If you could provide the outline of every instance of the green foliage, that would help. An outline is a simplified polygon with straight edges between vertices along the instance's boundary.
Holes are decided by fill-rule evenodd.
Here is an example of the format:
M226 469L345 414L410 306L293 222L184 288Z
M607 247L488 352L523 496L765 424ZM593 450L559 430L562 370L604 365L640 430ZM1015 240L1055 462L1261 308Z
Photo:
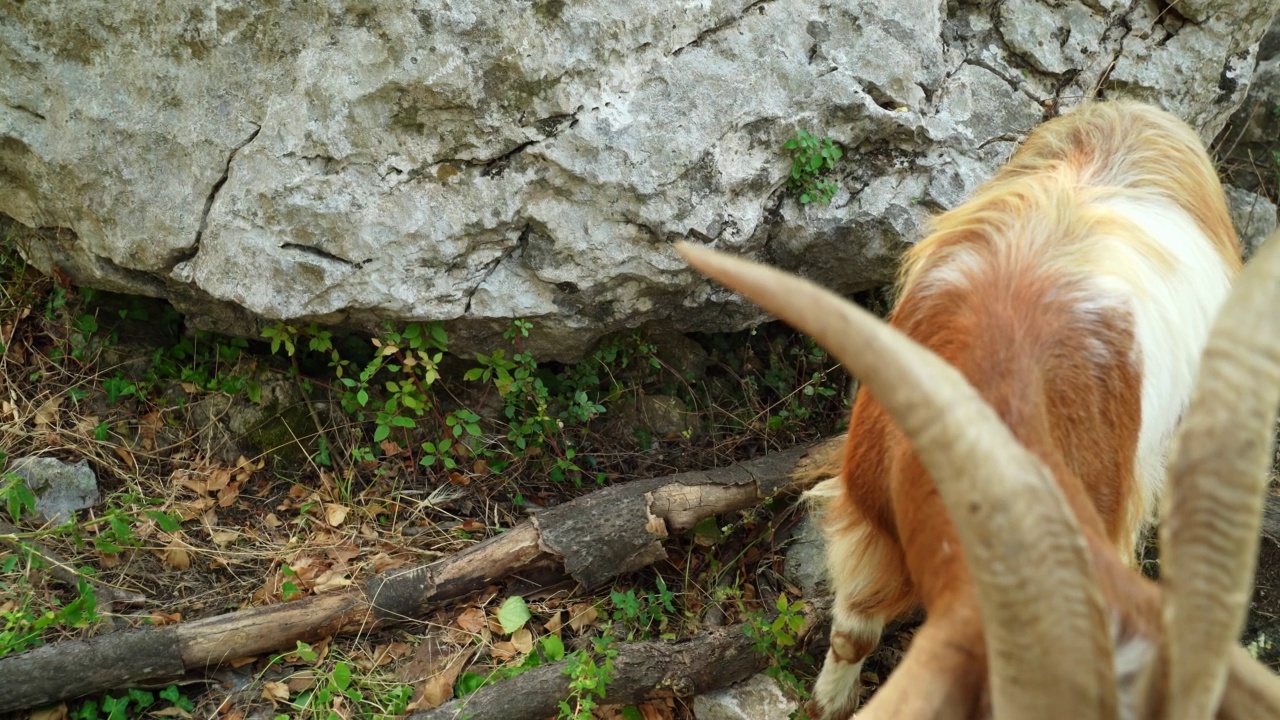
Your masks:
M614 608L611 615L614 625L627 628L626 640L651 639L655 630L665 639L674 639L675 635L667 632L671 619L677 614L673 604L675 596L668 588L662 577L658 576L656 580L658 587L657 592L637 594L634 589L623 592L616 590L611 591L610 598Z
M619 652L613 647L614 637L610 634L593 639L595 653L578 652L569 657L569 662L562 672L570 677L569 696L559 703L557 720L589 720L599 701L605 698L608 684L613 681L614 659Z
M753 648L755 652L769 658L770 663L765 672L795 696L804 699L809 697L805 685L794 673L792 663L798 660L812 664L812 660L806 656L795 656L793 649L797 643L799 633L804 626L803 601L789 602L785 594L779 596L775 604L776 616L771 620L763 610L745 613L746 622L743 630L753 641Z
M292 357L303 352L323 354L334 375L341 407L358 421L372 428L367 443L348 449L350 459L359 462L375 459L380 448L414 448L420 465L447 473L461 467L465 458L484 459L492 470L501 472L512 462L540 464L552 481L578 484L590 474L582 467L577 446L589 426L624 391L611 372L642 360L649 369L659 368L655 347L635 337L603 345L588 361L559 370L541 365L523 346L534 326L526 321L516 319L502 337L510 346L477 355L474 366L463 373L464 382L478 383L502 402L501 418L489 419L466 407L443 408L435 387L448 346L448 336L440 323L412 323L402 331L388 330L372 340L373 354L363 365L342 356L329 333L313 325L303 328L281 323L262 331L274 351ZM333 446L318 440L314 458L323 465L335 463Z
M21 582L23 573L28 568L39 567L43 564L26 543L19 542L19 551L0 560L0 586L16 594L16 600L0 611L0 657L42 645L44 632L57 628L82 628L97 621L96 598L92 585L82 577L78 580L73 597L64 603L58 597L39 593L26 582Z
M842 156L842 150L829 137L820 139L802 129L798 129L795 135L784 144L784 149L790 151L792 162L788 186L799 193L799 199L802 204L813 202L828 204L838 190L838 184L830 177L835 168L835 164Z
M141 689L130 689L122 696L107 695L99 699L87 700L69 714L71 720L123 720L157 712L163 715L170 715L176 713L164 712L170 707L176 708L186 714L194 713L195 707L193 702L180 691L176 685L169 685L158 693L158 698L168 703L169 707L161 708L153 708L157 701L157 694Z

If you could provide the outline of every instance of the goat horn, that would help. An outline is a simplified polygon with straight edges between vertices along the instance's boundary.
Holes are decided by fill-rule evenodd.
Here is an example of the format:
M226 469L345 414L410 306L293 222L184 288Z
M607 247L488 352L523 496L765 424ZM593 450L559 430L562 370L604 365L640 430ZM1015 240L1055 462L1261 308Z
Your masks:
M1164 647L1167 663L1168 717L1172 720L1211 717L1221 701L1230 657L1242 629L1253 583L1264 494L1272 462L1276 414L1280 401L1280 328L1273 318L1280 301L1280 233L1275 233L1241 273L1212 330L1203 357L1196 388L1178 435L1170 471L1170 504L1161 528L1161 583L1166 589L1164 612Z
M961 540L977 590L991 671L993 709L997 718L1115 718L1117 710L1113 655L1102 596L1093 579L1086 543L1058 487L1044 464L1018 443L1004 424L957 370L909 338L844 299L792 274L679 241L675 248L694 267L814 338L867 386L913 444L914 451L933 478Z

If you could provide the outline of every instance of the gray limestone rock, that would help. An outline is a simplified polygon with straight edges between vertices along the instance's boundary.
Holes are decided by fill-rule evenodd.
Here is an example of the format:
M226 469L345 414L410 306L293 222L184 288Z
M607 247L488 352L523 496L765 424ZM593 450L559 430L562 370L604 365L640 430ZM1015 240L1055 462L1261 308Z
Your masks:
M88 508L98 502L100 496L96 476L86 460L82 459L76 463L68 463L52 457L31 456L14 458L6 472L20 477L36 497L36 510L53 526L59 525L72 519L76 511Z
M735 330L764 319L761 312L688 270L669 245L681 237L780 264L848 293L885 283L931 212L950 207L990 174L1043 116L1095 94L1144 98L1174 110L1211 139L1242 100L1262 34L1280 0L1199 0L1173 12L1154 0L986 0L824 3L813 0L713 0L693 5L612 0L462 0L444 5L407 1L208 2L22 3L0 18L0 214L43 230L26 251L41 269L57 265L85 286L169 298L198 326L251 336L280 318L373 329L385 321L446 320L455 351L487 351L513 317L534 321L529 349L541 358L573 360L605 333L648 324L675 332ZM786 187L790 161L781 147L798 127L834 139L846 152L835 174L841 188L829 206L800 205Z

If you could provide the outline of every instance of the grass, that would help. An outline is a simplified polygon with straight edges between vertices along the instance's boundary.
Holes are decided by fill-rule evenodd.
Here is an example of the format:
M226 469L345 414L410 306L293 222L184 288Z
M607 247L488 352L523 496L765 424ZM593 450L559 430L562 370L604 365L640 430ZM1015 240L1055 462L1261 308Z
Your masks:
M339 589L390 567L430 562L516 525L529 507L557 504L602 485L728 463L837 432L848 410L846 378L825 352L778 326L669 344L635 332L608 339L581 364L543 363L524 350L537 325L513 322L503 345L468 361L450 354L448 335L436 324L409 325L366 337L313 326L275 325L257 339L228 338L186 329L180 316L165 304L60 285L27 266L13 248L25 239L10 226L0 253L0 408L6 422L0 453L90 460L104 499L61 528L39 526L23 484L0 481L0 514L18 525L0 548L0 655L129 626L168 624ZM791 589L773 569L779 557L775 541L799 518L791 507L774 503L720 518L668 543L670 559L592 595L557 593L520 597L526 616L513 625L503 589L399 629L311 645L237 666L231 686L198 684L140 695L125 689L68 704L67 712L83 718L268 713L282 717L387 717L430 706L546 661L569 660L572 688L560 717L687 717L674 701L629 709L606 704L612 654L620 641L685 638L712 624L757 619ZM82 582L65 583L29 551L36 541L82 571ZM141 602L104 601L99 590ZM784 668L803 678L807 665Z

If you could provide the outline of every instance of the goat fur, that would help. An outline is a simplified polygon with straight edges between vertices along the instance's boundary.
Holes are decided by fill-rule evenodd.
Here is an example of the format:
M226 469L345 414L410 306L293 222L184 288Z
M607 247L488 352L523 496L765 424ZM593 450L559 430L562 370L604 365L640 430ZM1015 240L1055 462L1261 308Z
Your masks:
M1134 563L1136 542L1153 518L1162 492L1169 441L1188 402L1209 328L1240 267L1239 248L1219 182L1197 133L1167 112L1132 102L1093 102L1039 126L1003 168L964 204L933 219L929 235L907 253L899 279L899 297L889 322L960 370L1021 443L1049 467L1087 537ZM814 690L815 707L822 718L845 718L856 708L862 660L877 647L885 623L923 605L931 625L951 637L949 662L966 684L986 681L981 625L960 543L929 475L876 399L862 389L855 398L845 449L827 465L830 477L809 493L826 533L829 581L835 593L831 646Z

